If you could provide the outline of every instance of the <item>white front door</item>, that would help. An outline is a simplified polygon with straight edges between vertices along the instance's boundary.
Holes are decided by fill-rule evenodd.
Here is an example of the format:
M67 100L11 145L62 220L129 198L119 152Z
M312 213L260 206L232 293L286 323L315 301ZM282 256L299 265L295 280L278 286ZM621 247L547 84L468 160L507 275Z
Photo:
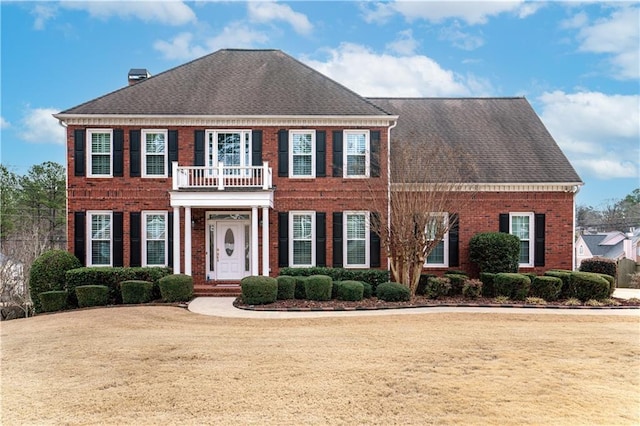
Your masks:
M217 220L207 222L207 278L217 280L239 280L249 274L249 246L248 223L240 220Z

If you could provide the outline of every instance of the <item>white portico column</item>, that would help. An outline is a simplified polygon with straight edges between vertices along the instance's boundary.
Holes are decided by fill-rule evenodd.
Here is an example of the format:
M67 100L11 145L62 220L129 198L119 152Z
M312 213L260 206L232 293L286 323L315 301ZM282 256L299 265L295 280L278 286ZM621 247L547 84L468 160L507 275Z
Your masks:
M258 267L259 263L258 256L258 211L257 207L252 207L251 222L251 275L258 275L259 272Z
M192 276L192 248L191 235L192 231L191 218L191 207L185 207L185 220L184 224L185 232L185 247L184 251L185 255L185 275Z
M180 207L174 207L173 222L173 268L174 274L180 274L181 270L180 257L181 252L180 251L181 244L180 243Z
M262 276L269 276L269 237L269 207L263 207L262 212Z

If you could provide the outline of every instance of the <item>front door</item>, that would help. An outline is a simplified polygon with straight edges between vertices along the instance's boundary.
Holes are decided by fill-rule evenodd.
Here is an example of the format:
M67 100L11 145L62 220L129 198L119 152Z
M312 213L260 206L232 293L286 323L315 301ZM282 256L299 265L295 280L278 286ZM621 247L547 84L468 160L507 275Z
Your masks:
M220 281L239 280L249 274L249 223L241 220L216 220L207 222L207 278Z

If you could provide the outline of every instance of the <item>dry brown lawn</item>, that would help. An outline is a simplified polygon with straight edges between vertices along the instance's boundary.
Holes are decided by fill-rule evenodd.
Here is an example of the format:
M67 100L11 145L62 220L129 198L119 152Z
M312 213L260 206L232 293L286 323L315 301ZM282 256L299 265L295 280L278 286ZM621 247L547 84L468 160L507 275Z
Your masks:
M483 314L446 314L308 319L230 319L202 316L175 307L122 307L61 313L1 323L2 425L47 424L163 424L269 424L288 425L311 424L497 424L640 424L640 317Z

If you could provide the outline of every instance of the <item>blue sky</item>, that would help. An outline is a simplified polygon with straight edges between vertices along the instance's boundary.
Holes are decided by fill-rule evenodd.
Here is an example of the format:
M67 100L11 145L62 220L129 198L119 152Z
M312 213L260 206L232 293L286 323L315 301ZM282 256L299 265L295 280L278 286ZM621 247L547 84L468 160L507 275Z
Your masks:
M520 1L422 2L308 2L121 1L1 2L1 162L21 175L32 165L51 160L66 165L64 130L51 115L125 86L129 68L146 68L154 75L221 48L278 48L290 54L364 96L416 96L433 97L526 96L586 184L578 195L578 204L597 206L622 198L640 185L640 6L638 2L524 2Z

